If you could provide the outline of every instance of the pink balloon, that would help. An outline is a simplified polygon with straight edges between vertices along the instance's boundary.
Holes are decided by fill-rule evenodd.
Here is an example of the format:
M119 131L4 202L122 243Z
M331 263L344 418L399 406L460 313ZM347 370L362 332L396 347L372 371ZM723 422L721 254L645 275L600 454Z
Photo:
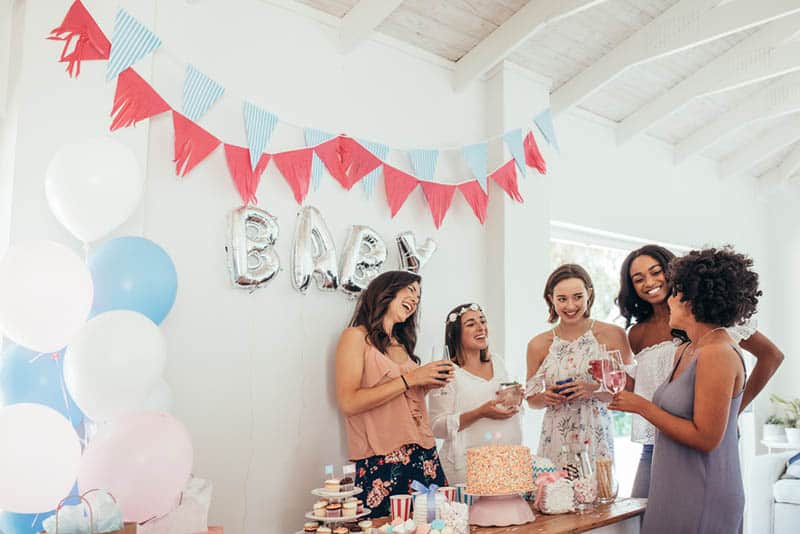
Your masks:
M139 522L168 513L177 505L178 499L190 476L193 462L193 450L189 434L180 422L168 414L157 412L141 412L120 417L98 432L84 452L78 474L78 483L81 492L96 488L104 489L110 492L120 504L125 520Z

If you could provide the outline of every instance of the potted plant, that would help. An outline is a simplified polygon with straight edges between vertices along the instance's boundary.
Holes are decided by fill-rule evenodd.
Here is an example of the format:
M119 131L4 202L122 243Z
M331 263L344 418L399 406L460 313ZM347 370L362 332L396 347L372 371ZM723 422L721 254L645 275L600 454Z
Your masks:
M777 395L773 394L770 398L773 403L781 407L785 410L786 418L786 425L785 432L787 440L790 444L800 446L800 399L786 400Z
M780 417L776 415L772 415L768 417L763 426L763 438L765 441L776 442L783 442L787 440L787 436L785 432L785 421Z

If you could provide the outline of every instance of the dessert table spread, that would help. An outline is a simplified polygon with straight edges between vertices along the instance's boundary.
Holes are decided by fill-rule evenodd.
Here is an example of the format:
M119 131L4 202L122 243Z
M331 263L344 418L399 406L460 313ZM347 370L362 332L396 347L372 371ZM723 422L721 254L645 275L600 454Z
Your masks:
M554 515L547 515L536 513L535 521L522 525L499 527L479 527L473 526L469 529L471 534L577 534L586 532L598 534L639 534L641 521L646 505L647 499L622 498L608 505L602 505L590 512L580 515L575 513ZM378 527L386 521L378 519L374 523Z

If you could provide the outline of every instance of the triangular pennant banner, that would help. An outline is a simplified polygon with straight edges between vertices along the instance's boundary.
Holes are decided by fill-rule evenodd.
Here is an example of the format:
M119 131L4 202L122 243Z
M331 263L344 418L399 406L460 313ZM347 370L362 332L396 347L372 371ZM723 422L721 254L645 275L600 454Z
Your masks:
M174 145L174 161L176 165L176 174L182 177L189 173L194 167L208 156L222 142L205 130L179 113L173 110L173 120L175 140Z
M439 149L414 149L407 151L414 171L417 176L425 180L433 180L439 153Z
M239 193L245 205L257 203L256 192L262 175L268 164L270 158L269 154L263 154L254 171L250 164L249 151L247 148L225 144L224 148L226 160L230 174Z
M324 163L330 174L347 190L351 189L353 185L379 166L382 162L369 151L357 143L354 139L344 136L338 136L315 147L316 153Z
M503 135L503 139L507 146L517 165L519 172L525 177L527 169L526 165L523 144L522 129L515 129L507 132Z
M480 186L484 191L488 191L487 186L487 149L488 143L485 141L480 143L469 145L462 147L462 154L466 162Z
M534 122L539 130L545 138L546 140L555 150L559 151L559 148L556 136L551 110L548 108L541 112L534 118Z
M270 139L278 121L278 117L274 114L260 108L249 102L245 102L243 108L244 118L248 142L250 149L251 164L254 168Z
M118 76L117 83L111 115L113 119L110 127L111 131L134 125L138 122L170 110L169 104L142 78L132 68L128 68Z
M523 200L518 189L516 169L514 160L510 160L501 167L492 173L490 177L507 193L509 197L518 202L523 202Z
M335 136L328 132L312 128L304 128L304 136L307 147L313 147L329 140ZM324 165L315 151L312 157L311 174L311 186L315 192L319 189L321 177L324 170Z
M364 177L361 182L362 188L368 199L373 195L375 186L378 179L382 173L382 165L378 166ZM358 139L358 142L368 150L376 157L385 162L389 152L389 146L384 144Z
M417 178L389 165L384 165L383 168L387 201L390 207L392 217L394 217L402 206L410 194L417 186L419 182Z
M65 41L59 61L68 63L66 70L70 76L78 77L80 73L80 63L84 60L100 60L109 58L111 44L80 0L75 0L68 11L60 26L51 30L50 35L47 39Z
M537 169L540 174L546 174L546 163L539 149L532 131L526 135L524 142L524 146L525 160L527 165Z
M481 224L484 224L487 216L488 195L475 180L458 185L459 190L471 207L474 213L479 220Z
M115 24L111 39L111 49L105 79L110 80L117 76L123 71L159 47L161 43L159 38L121 7L116 13Z
M312 147L273 154L273 158L279 170L291 188L298 204L301 204L308 192L313 152Z
M437 229L440 227L447 212L451 204L453 196L457 187L456 185L435 183L433 182L422 181L421 184L425 197L427 201Z
M185 74L183 92L183 114L191 120L197 122L224 93L224 87L201 72L191 65L187 65Z

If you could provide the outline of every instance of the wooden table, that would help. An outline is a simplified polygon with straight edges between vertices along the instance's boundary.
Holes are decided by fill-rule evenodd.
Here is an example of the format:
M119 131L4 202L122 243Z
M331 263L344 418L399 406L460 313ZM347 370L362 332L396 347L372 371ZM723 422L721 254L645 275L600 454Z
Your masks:
M641 517L645 510L647 499L622 498L613 503L596 507L594 511L583 514L570 514L548 515L536 513L535 521L522 525L499 527L481 527L471 526L470 534L577 534L587 532L595 532L599 534L638 534ZM376 528L384 523L387 519L378 519L374 521Z
M613 528L602 528L627 522L624 528L616 529L621 533L639 533L640 516L645 512L646 499L633 499L627 498L618 500L608 505L599 506L591 512L583 514L570 514L548 515L537 513L534 522L522 525L502 527L471 527L470 534L498 534L502 533L527 534L577 534L585 532L592 532L596 529L602 529L597 532L616 532Z

